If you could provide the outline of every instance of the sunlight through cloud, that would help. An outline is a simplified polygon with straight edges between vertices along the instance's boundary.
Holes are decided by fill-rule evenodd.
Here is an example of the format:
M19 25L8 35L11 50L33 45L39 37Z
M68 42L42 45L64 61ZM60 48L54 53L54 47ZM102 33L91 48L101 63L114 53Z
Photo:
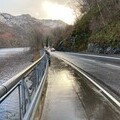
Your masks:
M73 10L71 8L64 6L66 5L61 5L59 4L46 1L44 1L42 5L43 9L47 14L48 18L59 20L61 20L69 24L73 24L75 20L75 16Z

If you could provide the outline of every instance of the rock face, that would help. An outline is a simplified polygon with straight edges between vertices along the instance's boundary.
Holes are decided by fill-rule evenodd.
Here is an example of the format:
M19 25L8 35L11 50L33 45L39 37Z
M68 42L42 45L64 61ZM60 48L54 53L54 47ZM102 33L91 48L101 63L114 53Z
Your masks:
M29 42L31 36L31 32L36 31L40 32L44 36L49 35L52 29L56 28L57 27L62 27L62 28L66 26L66 23L63 22L59 20L41 20L34 18L27 14L22 15L18 16L13 16L9 14L5 13L0 13L0 47L17 46L29 46L29 44L30 40Z
M94 43L89 43L88 45L87 52L89 53L102 54L120 54L120 48L118 47L114 47L105 45L101 45Z

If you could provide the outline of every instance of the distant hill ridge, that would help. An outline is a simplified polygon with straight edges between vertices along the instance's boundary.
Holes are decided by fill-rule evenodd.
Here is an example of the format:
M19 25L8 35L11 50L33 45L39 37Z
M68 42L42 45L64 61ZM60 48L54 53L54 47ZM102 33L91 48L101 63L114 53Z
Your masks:
M4 23L10 26L17 25L19 26L25 24L29 24L34 25L36 23L41 24L45 26L48 26L49 28L49 26L53 28L54 27L63 27L67 24L63 22L64 21L58 20L52 20L48 19L44 20L46 19L43 20L37 19L33 17L32 17L28 14L18 15L20 16L15 16L5 13L0 13L0 22Z
M67 25L67 24L60 20L43 20L37 19L33 17L32 17L28 14L18 15L20 16L14 16L7 13L0 13L0 47L10 46L28 46L29 44L29 39L31 32L32 31L36 30L40 32L45 36L50 34L51 30L58 27L63 28ZM24 45L23 44L24 42Z

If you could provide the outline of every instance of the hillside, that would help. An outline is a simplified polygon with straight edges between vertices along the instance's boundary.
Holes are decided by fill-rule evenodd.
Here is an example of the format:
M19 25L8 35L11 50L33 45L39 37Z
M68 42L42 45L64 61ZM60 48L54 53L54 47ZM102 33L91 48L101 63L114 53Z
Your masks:
M51 30L57 28L57 27L61 27L62 28L66 26L66 23L63 22L59 20L41 20L34 18L27 14L18 16L14 16L6 13L0 13L0 47L9 47L26 46L30 46L32 44L34 35L37 34L39 34L42 40L45 36L47 36L51 34Z
M66 39L66 40L64 43L64 47L66 46L69 44L75 45L70 48L71 51L85 51L97 53L120 53L120 1L118 0L86 0L87 2L83 7L87 8L83 16L78 18L74 26L74 29L72 33L71 34L71 39L73 39L71 42L70 39ZM73 42L74 40L74 44Z

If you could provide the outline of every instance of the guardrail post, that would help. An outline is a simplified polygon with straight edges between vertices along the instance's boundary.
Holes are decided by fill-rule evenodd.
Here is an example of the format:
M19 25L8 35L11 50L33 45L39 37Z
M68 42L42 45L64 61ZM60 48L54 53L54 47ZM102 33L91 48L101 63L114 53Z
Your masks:
M36 81L36 85L35 86L37 91L37 87L39 82L39 74L38 76L39 73L38 66L36 66L35 71L36 78L35 83Z
M40 64L38 65L39 73L39 84L42 77L42 64Z
M22 119L25 114L26 112L26 104L25 91L24 78L21 82L21 98L22 110Z
M21 99L21 94L20 89L20 85L19 83L18 88L19 100L19 116L20 120L22 120L22 109L21 102L22 104Z

